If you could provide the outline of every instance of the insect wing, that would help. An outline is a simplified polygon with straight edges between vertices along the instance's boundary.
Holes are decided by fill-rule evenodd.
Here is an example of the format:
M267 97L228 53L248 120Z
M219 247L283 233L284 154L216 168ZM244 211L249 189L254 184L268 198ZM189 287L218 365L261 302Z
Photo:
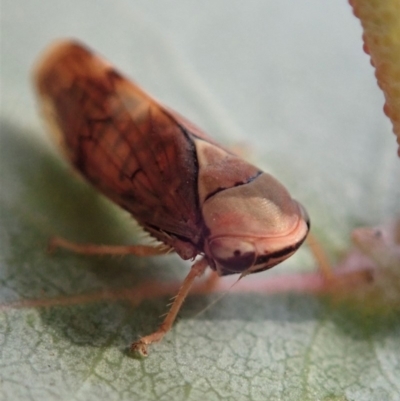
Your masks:
M197 174L198 170L195 146L190 135L174 116L134 84L125 78L105 61L82 46L70 41L49 50L36 70L36 80L45 116L51 125L68 157L79 172L105 194L128 211L143 225L159 232L175 235L194 243L199 242L201 219L198 203L197 184Z

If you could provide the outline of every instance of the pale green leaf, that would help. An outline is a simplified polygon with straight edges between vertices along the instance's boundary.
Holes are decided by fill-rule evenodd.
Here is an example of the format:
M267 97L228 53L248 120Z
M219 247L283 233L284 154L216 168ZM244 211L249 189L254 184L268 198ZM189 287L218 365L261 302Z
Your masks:
M196 315L215 299L216 294L189 296L174 327L162 343L153 346L147 359L134 359L126 352L130 342L156 328L171 295L135 297L144 282L180 282L190 266L175 256L156 258L94 258L59 252L52 256L46 253L48 238L56 233L77 241L108 243L132 243L140 238L130 217L112 205L74 175L51 146L38 117L30 81L31 66L41 50L57 37L76 37L101 53L161 100L188 116L227 146L244 146L247 157L278 177L309 210L313 224L334 259L349 247L349 234L356 226L377 224L400 215L400 164L396 156L395 138L382 111L383 102L366 55L362 53L361 29L346 2L241 1L209 0L200 2L171 0L160 2L141 0L117 1L3 0L1 18L1 84L0 305L0 400L208 400L400 400L400 317L397 310L382 315L367 308L336 305L310 294L232 292L201 315ZM295 258L255 279L267 281L278 274L313 270L314 263L307 250L301 250ZM129 299L123 289L133 289Z

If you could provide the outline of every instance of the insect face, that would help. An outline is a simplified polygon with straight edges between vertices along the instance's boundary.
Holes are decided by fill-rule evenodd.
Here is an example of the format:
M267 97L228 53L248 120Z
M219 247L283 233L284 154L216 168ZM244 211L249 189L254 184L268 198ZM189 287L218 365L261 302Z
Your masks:
M203 204L203 216L212 234L206 241L205 252L210 261L210 265L221 275L240 273L244 275L268 269L283 261L294 253L306 238L310 225L308 216L305 210L299 203L292 199L284 187L271 176L263 172L253 181L249 184L228 189L218 193Z

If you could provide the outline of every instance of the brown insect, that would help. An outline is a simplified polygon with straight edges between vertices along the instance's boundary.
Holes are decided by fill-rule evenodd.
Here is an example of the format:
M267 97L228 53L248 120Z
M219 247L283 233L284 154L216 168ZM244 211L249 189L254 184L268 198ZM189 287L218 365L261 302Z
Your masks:
M304 209L276 179L223 148L178 114L161 105L105 61L77 42L65 41L51 46L35 69L35 83L42 110L63 151L77 170L100 191L130 213L146 231L185 260L202 256L194 262L176 297L168 314L158 330L134 343L131 348L146 356L148 344L161 340L171 326L195 278L201 275L209 265L220 276L239 273L244 275L269 269L292 255L304 241L309 229L309 219ZM123 246L81 245L56 237L52 245L87 254L130 254L145 256L165 253L165 249L143 245Z

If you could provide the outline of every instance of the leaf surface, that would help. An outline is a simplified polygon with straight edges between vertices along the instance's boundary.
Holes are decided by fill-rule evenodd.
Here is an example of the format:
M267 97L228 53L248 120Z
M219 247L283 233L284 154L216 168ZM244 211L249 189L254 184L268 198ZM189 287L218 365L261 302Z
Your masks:
M156 4L142 0L113 2L99 1L78 2L5 0L2 4L0 190L0 249L0 400L260 400L400 400L400 314L393 310L382 313L335 304L312 295L286 292L231 292L214 306L197 316L218 294L189 296L173 329L163 342L152 347L148 359L134 359L126 353L130 342L156 328L172 293L158 289L138 294L146 283L180 283L189 266L175 256L156 258L100 258L79 256L64 252L46 254L47 239L56 233L77 241L122 244L141 239L131 219L77 178L53 149L37 115L29 78L30 70L40 51L57 37L76 37L100 52L157 97L190 118L226 146L241 145L250 160L277 176L308 209L317 232L333 258L338 258L348 248L350 231L361 225L374 225L400 214L400 168L392 129L382 113L383 98L376 86L367 56L362 53L361 30L348 5L316 2L250 2L208 0L202 3L170 1ZM305 248L287 263L254 278L267 281L281 274L313 270L314 262Z

